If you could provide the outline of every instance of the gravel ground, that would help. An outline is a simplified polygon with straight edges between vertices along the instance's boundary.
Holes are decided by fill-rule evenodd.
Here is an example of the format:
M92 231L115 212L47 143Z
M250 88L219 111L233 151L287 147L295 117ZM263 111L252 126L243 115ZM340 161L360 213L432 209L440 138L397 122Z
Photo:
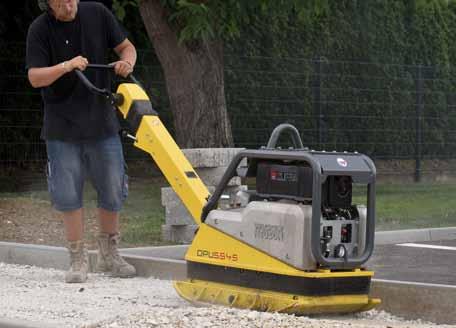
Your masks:
M83 284L67 284L63 282L64 271L0 263L0 318L15 319L53 324L59 327L89 327L96 328L107 327L111 328L122 327L228 327L298 327L321 328L351 327L355 328L370 327L396 328L415 327L451 327L443 325L435 325L418 321L405 321L384 312L374 311L353 315L314 317L299 317L291 315L240 310L215 306L194 306L178 297L170 282L148 278L118 279L99 274L90 274L87 282Z

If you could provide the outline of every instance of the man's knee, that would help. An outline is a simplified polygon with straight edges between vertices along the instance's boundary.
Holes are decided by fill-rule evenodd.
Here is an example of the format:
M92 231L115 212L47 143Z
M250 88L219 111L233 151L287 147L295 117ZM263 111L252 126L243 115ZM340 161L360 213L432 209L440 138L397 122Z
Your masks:
M48 158L47 169L47 176L48 188L53 206L58 210L64 212L77 210L82 207L82 197L84 180L84 176L82 162L79 157L78 150L74 144L57 141L47 141Z
M101 188L97 188L98 192L98 207L111 212L117 212L121 210L122 206L128 195L128 177L126 173L120 172L120 176L116 179L112 179L112 176L106 178L112 181L106 181L103 183Z

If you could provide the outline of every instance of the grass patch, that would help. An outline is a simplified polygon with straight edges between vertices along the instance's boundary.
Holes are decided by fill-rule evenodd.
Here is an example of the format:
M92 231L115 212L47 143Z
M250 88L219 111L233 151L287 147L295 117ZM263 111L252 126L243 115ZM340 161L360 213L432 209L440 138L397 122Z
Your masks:
M390 230L414 228L422 228L456 226L456 186L448 184L438 184L420 183L418 184L386 184L378 186L376 195L377 223L377 230Z
M377 184L376 201L376 231L405 229L456 226L456 185L422 183L418 184ZM166 244L161 238L161 226L164 222L165 211L161 204L160 188L168 185L163 178L137 178L130 181L129 196L121 213L121 226L123 243L127 246L159 245ZM49 197L46 190L40 190L17 193L0 193L0 197L26 197L41 203L47 207L49 203ZM96 207L96 194L89 184L85 191L85 207ZM365 199L359 189L355 189L354 196L354 203L365 203Z
M391 230L456 226L456 185L443 184L418 183L420 184L378 184L376 192L376 230ZM160 187L167 184L164 180L156 179L150 182L138 181L137 185L132 183L130 194L123 212L124 225L123 229L125 237L133 243L155 243L160 242L160 230L164 220L164 210L160 202ZM365 197L360 195L360 191L355 191L354 202L366 204Z
M129 195L124 205L122 213L122 238L124 242L133 245L151 245L164 244L161 237L161 226L165 221L165 212L164 208L161 204L161 187L168 185L163 178L154 178L148 179L134 180L130 182L129 191Z
M122 245L126 247L170 244L162 240L161 235L161 226L165 221L165 211L161 204L161 187L167 186L166 181L160 177L148 178L130 179L129 186L129 195L121 212L121 219ZM44 185L38 190L11 193L13 192L0 193L0 197L23 198L27 198L40 203L44 206L50 206L50 197ZM90 183L86 183L84 191L84 208L97 208L97 195Z

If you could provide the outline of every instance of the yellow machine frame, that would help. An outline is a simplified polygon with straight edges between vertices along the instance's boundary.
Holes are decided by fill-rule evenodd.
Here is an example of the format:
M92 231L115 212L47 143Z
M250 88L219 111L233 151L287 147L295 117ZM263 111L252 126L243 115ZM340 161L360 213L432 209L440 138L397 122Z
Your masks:
M299 270L277 259L201 222L202 210L210 195L206 187L164 126L157 115L143 115L137 128L135 146L150 154L188 210L199 227L198 232L185 257L187 261L260 272L266 272L282 275L315 279L355 277L373 277L373 272L360 269L341 271L320 270L313 272L307 272ZM177 292L183 297L191 301L198 301L209 302L231 306L267 311L274 311L294 313L349 312L369 310L381 301L377 299L372 299L365 295L306 296L263 290L254 289L206 281L190 280L174 282ZM132 115L131 109L143 103L150 104L149 99L145 92L136 84L124 83L119 86L117 93L123 96L123 104L118 108L125 119Z

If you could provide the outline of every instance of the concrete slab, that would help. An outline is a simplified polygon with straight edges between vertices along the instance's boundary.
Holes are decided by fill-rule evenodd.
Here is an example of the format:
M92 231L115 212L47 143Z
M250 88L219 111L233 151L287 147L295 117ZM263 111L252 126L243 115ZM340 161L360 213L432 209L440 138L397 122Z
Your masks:
M172 242L182 244L186 244L190 243L194 239L195 233L198 228L197 224L189 225L170 225L166 224L161 226L163 240L171 241Z
M123 258L129 263L133 265L136 268L138 276L147 277L153 277L158 279L169 280L181 280L186 278L187 269L186 266L186 262L183 260L178 260L162 258L128 255L121 253Z
M185 206L179 201L171 204L168 204L165 208L165 225L194 225L195 221Z
M206 186L217 186L226 171L228 166L219 166L221 167L213 168L201 168L197 169L197 173L198 175L203 181ZM239 177L234 177L229 181L228 186L236 186L241 185L241 178Z
M148 247L130 248L125 248L120 250L123 255L134 255L148 257L163 258L179 260L183 260L187 250L188 250L189 245L173 245L169 246Z
M196 148L194 149L182 149L184 154L193 167L198 168L210 168L224 166L228 166L233 158L236 154L245 148Z
M179 197L175 191L170 187L164 187L162 188L161 189L161 205L163 206L167 206L171 205L171 207L176 206L175 204L177 203L181 203L181 201ZM209 192L212 193L216 190L214 186L207 186Z

